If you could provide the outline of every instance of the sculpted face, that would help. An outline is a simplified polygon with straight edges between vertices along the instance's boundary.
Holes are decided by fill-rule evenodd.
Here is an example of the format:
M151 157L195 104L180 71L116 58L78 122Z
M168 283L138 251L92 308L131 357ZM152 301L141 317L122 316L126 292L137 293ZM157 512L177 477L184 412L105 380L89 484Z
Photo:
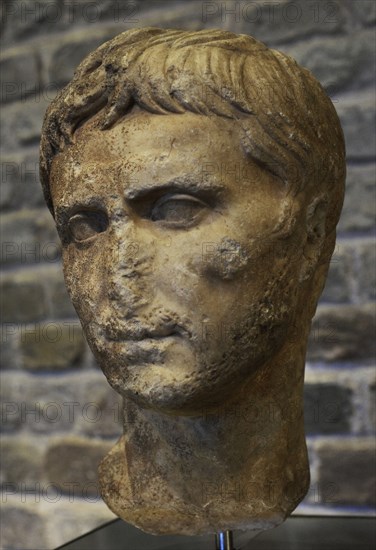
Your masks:
M110 383L118 392L145 407L173 413L190 414L229 398L254 377L287 341L294 323L298 299L298 280L303 269L302 252L306 238L306 200L302 195L292 196L283 182L246 156L242 146L243 133L235 122L216 116L205 116L194 113L155 115L135 107L110 130L99 130L94 117L76 131L74 144L64 149L53 161L50 182L58 229L62 240L66 282L91 347Z

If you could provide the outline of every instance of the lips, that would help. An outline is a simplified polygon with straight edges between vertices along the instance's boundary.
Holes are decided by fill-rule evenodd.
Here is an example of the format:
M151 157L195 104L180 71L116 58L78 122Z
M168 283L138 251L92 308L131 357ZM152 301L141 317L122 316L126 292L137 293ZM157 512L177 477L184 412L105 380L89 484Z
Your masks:
M155 340L162 339L173 336L184 337L191 337L190 331L175 323L164 324L164 325L157 324L157 326L148 326L134 320L131 322L115 322L112 320L106 324L104 332L108 340L121 341L138 342L146 340Z

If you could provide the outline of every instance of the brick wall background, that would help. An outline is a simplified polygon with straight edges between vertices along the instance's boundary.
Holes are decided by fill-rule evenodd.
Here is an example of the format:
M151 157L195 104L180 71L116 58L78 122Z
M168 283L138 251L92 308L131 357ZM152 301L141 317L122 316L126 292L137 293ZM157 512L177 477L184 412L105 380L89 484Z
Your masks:
M38 145L42 118L49 101L72 76L74 68L88 52L120 32L133 27L152 26L198 29L216 27L249 34L291 55L315 74L329 92L340 116L346 137L348 161L347 193L328 281L313 323L307 363L305 397L307 439L310 451L312 486L299 512L348 514L370 513L374 504L375 474L374 446L376 378L374 368L375 230L375 181L374 80L376 4L372 0L248 2L154 1L149 0L88 2L83 0L3 1L2 6L2 118L1 135L2 157L1 187L2 273L2 449L3 521L0 548L52 548L114 517L99 498L95 481L98 462L120 434L119 401L94 362L64 288L60 262L60 249L53 221L44 204L38 178Z

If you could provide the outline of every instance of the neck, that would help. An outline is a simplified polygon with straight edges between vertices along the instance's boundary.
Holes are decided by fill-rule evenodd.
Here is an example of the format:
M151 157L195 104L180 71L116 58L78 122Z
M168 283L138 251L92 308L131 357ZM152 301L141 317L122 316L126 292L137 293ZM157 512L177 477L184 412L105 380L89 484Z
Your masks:
M111 509L124 520L154 534L202 534L231 529L261 530L280 524L305 495L309 481L308 466L303 423L302 396L305 349L291 349L291 345L282 349L278 356L259 370L257 375L240 390L236 398L220 407L203 410L196 416L177 416L140 408L130 400L124 401L124 434L100 466L100 479L103 498Z

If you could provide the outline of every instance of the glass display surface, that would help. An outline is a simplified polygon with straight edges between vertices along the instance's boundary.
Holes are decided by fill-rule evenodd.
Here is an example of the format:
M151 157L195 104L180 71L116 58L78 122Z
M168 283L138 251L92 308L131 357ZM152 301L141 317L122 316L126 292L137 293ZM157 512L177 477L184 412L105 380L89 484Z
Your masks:
M250 540L250 533L234 532L234 545L236 550L374 550L376 546L376 523L374 518L350 517L304 517L294 516L275 529L265 531ZM82 537L62 546L57 550L178 550L215 550L214 536L157 536L149 535L120 520L116 520Z

